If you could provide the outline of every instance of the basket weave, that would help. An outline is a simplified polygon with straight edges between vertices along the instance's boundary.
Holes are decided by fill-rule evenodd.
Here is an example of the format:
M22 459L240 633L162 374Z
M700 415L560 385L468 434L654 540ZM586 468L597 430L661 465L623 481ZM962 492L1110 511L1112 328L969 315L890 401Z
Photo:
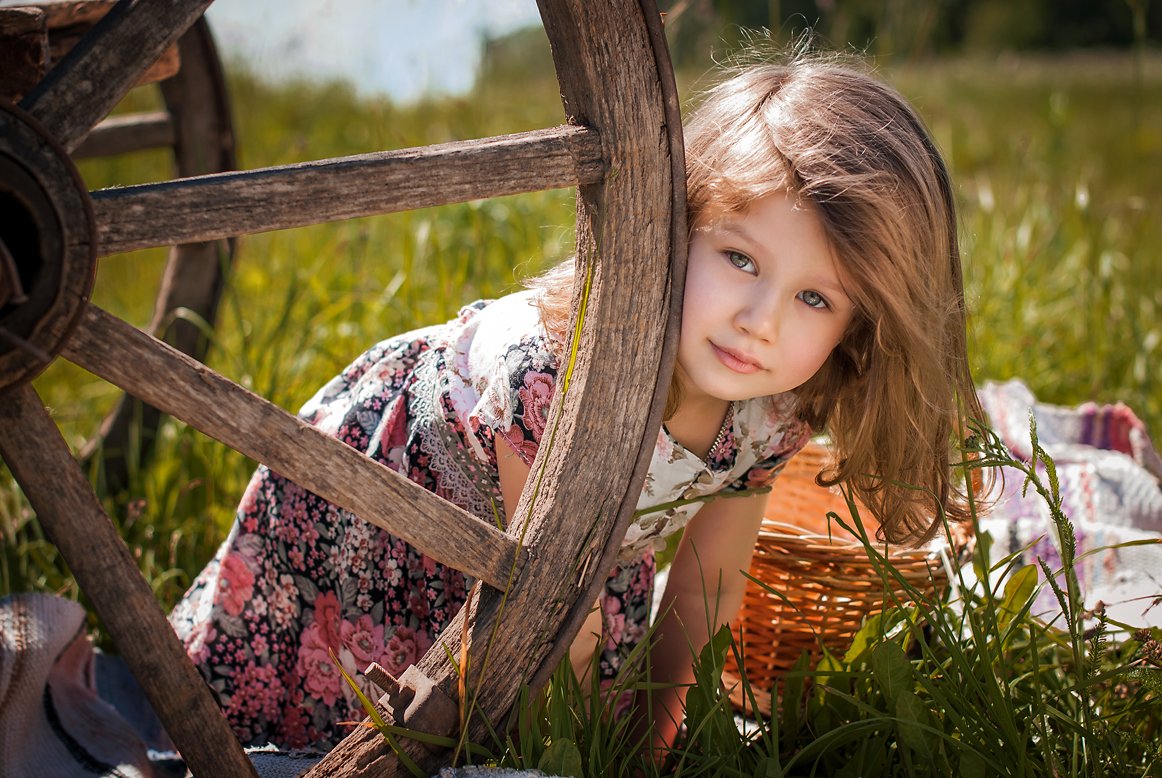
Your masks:
M777 482L755 548L750 574L787 598L791 604L749 580L741 608L732 629L743 656L746 677L758 709L753 712L739 682L739 670L733 654L728 655L723 681L736 708L745 715L770 715L775 690L783 675L807 652L809 667L814 668L822 655L822 646L835 655L845 651L866 617L881 610L885 600L884 585L862 546L854 537L833 523L828 537L827 511L834 511L846 520L851 512L839 491L818 486L813 479L830 460L829 449L813 440L788 462ZM914 588L932 595L938 582L947 580L942 561L931 549L898 549L891 549L887 559ZM870 537L878 527L859 503L860 517Z

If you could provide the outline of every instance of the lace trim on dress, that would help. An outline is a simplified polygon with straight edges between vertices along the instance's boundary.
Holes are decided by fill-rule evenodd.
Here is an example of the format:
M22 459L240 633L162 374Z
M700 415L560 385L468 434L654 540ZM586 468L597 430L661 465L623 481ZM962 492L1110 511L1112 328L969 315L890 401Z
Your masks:
M437 359L421 359L415 367L416 383L412 392L409 407L415 421L414 429L420 448L429 458L428 468L435 478L441 496L486 521L492 522L498 517L503 520L505 514L500 497L499 486L494 475L472 456L463 456L467 444L458 438L450 425L444 422L447 415L443 402L447 387L441 385Z

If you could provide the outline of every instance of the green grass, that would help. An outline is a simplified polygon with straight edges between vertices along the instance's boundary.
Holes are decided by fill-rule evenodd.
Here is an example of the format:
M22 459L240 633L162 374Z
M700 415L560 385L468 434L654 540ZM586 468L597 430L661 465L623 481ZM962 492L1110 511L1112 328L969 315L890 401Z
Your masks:
M1085 614L1074 568L1077 558L1072 524L1062 512L1054 462L1040 446L1031 427L1032 462L1017 461L995 434L983 429L971 441L966 467L1002 467L1042 501L1062 541L1062 570L1044 573L1060 607L1051 624L1031 614L1039 592L1037 565L1020 566L1019 553L997 560L974 512L976 546L972 564L956 572L955 600L946 584L920 589L894 570L868 532L849 493L847 511L829 518L860 540L869 560L869 574L884 581L884 611L867 619L842 656L826 652L816 668L805 667L806 654L785 676L771 715L740 725L720 679L727 656L734 651L746 690L745 663L728 627L719 628L695 660L695 680L686 699L686 733L657 765L645 757L629 716L614 716L605 700L652 689L646 668L650 633L626 661L610 693L602 697L594 664L588 683L579 683L568 661L558 668L545 695L534 696L523 690L508 727L494 727L495 737L461 753L457 762L541 769L562 776L642 775L773 776L1075 776L1115 778L1162 775L1162 630L1132 630L1107 618L1102 608ZM377 722L391 745L410 733Z
M977 378L1023 378L1041 400L1069 405L1092 400L1127 402L1156 433L1162 429L1162 393L1153 374L1162 354L1162 224L1157 217L1162 185L1162 102L1151 98L1162 85L1162 57L1146 58L1138 71L1131 57L1091 56L992 63L961 61L901 72L892 80L917 103L949 159L960 195L967 295L971 313L970 352Z
M1157 208L1162 198L1162 100L1162 56L1149 55L1136 70L1134 59L1111 56L1045 60L956 61L885 70L884 75L914 100L949 158L960 199L972 360L977 379L1021 377L1043 401L1072 404L1090 400L1127 402L1155 431L1162 430L1162 396L1152 376L1162 348L1162 234ZM210 366L286 408L295 409L325 380L376 339L451 317L466 301L506 293L523 278L571 250L572 193L550 192L246 237L214 337ZM404 106L358 98L344 85L264 85L238 72L231 79L242 166L246 168L548 126L562 120L555 86L548 71L511 86L492 82L466 97ZM253 463L178 423L164 428L153 465L136 474L129 496L102 498L165 608L170 608L224 536ZM33 590L78 593L6 471L0 472L0 593ZM116 393L111 387L60 360L35 383L69 443L77 447L92 432ZM148 322L165 252L152 251L103 260L94 297L98 304L140 326ZM83 164L82 173L91 187L167 178L165 155L147 153ZM156 99L142 91L133 101L146 105Z

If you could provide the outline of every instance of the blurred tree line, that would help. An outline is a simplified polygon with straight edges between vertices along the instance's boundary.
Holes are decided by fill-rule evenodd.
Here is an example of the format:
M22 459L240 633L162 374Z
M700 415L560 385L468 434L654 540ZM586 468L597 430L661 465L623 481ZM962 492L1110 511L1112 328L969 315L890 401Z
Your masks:
M775 46L786 46L810 29L822 48L862 51L882 61L907 61L948 54L994 54L1007 51L1059 51L1092 48L1145 50L1162 42L1162 0L997 0L658 0L665 22L672 59L677 67L703 68L713 55L737 49L747 31L767 29ZM478 85L499 81L520 83L539 73L552 77L552 63L544 33L538 26L484 39Z
M1162 3L1151 4L1149 0L660 0L673 59L677 65L704 62L711 50L731 49L739 42L741 29L768 29L776 43L787 43L809 28L823 42L834 48L854 48L885 59L914 59L949 53L1144 47L1162 41Z

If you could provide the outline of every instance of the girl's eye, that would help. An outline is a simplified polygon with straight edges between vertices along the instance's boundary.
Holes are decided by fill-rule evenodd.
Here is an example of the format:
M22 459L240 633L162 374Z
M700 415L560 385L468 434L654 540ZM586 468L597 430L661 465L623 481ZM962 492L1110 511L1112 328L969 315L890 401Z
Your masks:
M727 260L736 268L752 274L758 271L753 260L744 254L731 250L725 252Z
M825 309L829 307L827 300L815 291L807 290L799 293L798 298L812 308L819 309Z

